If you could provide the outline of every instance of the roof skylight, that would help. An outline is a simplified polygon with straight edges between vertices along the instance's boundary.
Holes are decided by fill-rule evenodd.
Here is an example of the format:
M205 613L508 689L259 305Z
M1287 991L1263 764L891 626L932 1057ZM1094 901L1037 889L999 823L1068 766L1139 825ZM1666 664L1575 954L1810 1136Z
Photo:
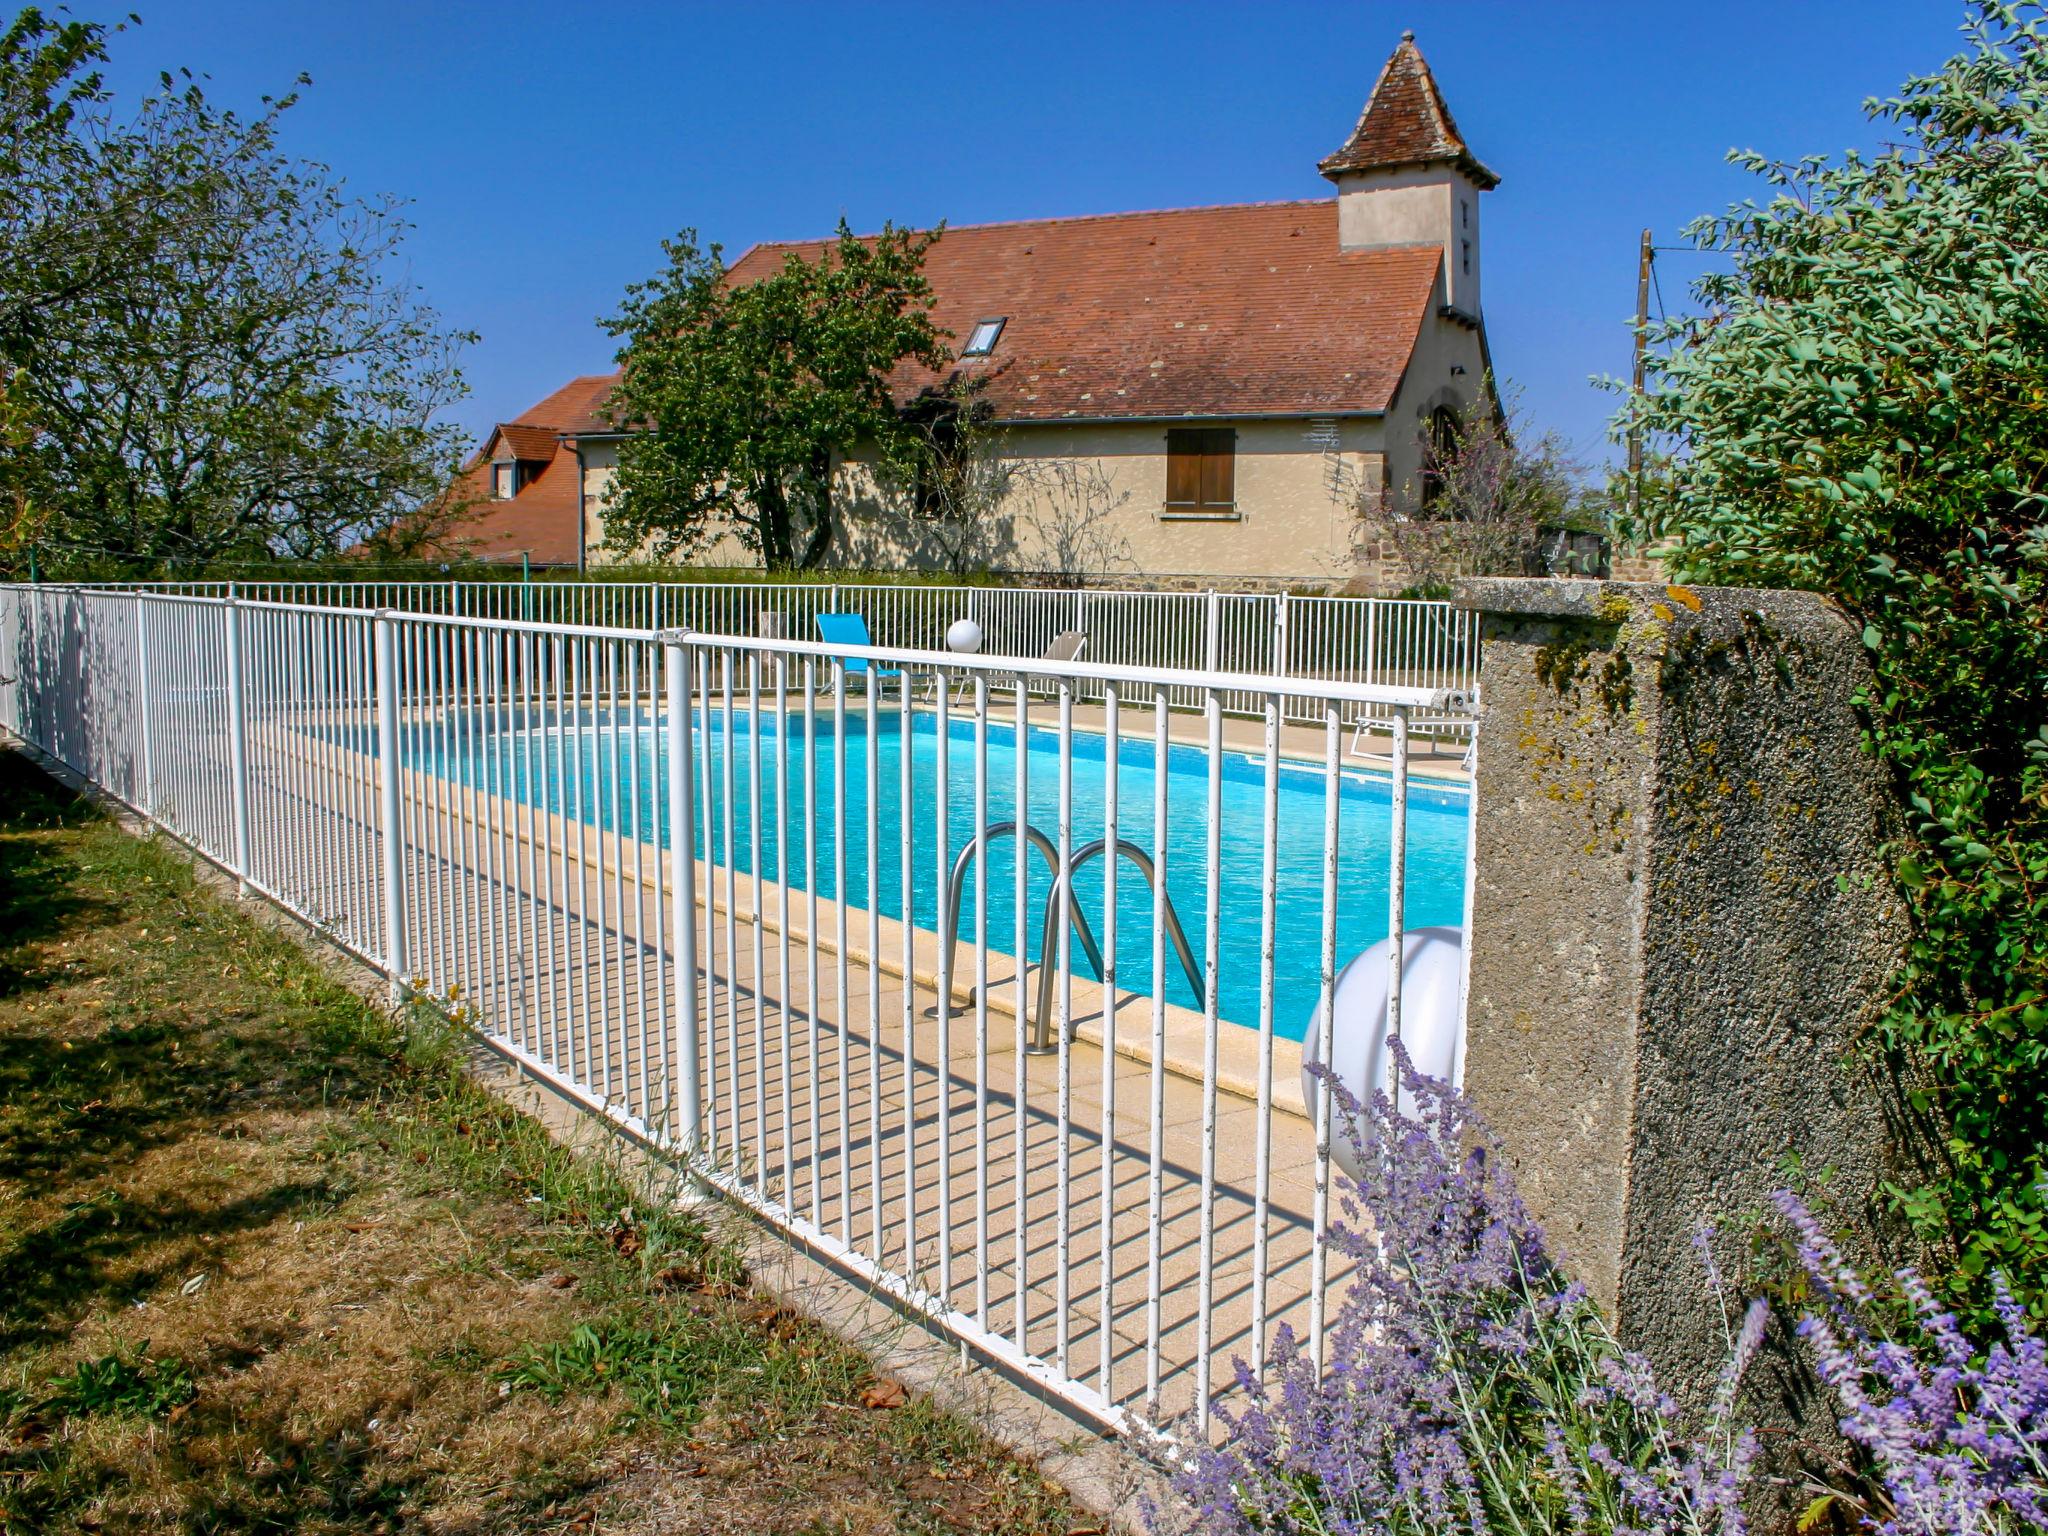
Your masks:
M961 353L963 357L987 356L992 353L1006 322L1006 317L993 317L978 321Z

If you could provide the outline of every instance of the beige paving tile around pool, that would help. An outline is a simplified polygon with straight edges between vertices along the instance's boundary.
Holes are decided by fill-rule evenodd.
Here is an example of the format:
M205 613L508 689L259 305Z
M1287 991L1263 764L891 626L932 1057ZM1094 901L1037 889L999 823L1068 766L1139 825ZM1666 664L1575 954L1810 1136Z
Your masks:
M1281 1319L1306 1332L1315 1294L1334 1298L1343 1276L1314 1273L1314 1133L1298 1112L1298 1056L1276 1046L1264 1208L1258 1202L1257 1036L1231 1026L1219 1042L1227 1084L1212 1093L1187 1073L1201 1061L1200 1016L1175 1011L1172 1070L1152 1071L1150 999L1129 996L1118 1006L1115 1055L1100 1048L1102 989L1077 975L1063 1118L1059 1055L1019 1055L1009 960L990 954L991 1006L982 1028L960 969L941 1072L936 939L903 929L886 919L839 908L793 891L785 924L781 891L720 868L701 869L698 912L704 977L699 1038L709 1152L715 1164L798 1217L924 1284L1042 1357L1121 1402L1143 1408L1156 1375L1160 1412L1177 1413L1230 1380L1232 1354L1249 1354ZM654 849L411 775L406 799L416 972L457 993L505 1043L647 1126L673 1124L677 1047L669 894ZM317 864L302 898L347 911L374 910L378 868L360 855ZM375 806L359 796L338 807L314 796L296 805L346 850ZM334 775L375 774L357 753L301 746ZM491 831L457 835L459 812Z

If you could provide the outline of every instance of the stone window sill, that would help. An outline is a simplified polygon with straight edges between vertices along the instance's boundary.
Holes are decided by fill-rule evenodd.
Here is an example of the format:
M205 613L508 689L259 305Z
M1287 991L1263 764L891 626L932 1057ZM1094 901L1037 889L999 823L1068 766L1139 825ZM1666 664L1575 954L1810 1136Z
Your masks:
M1161 521L1218 522L1238 522L1243 520L1243 513L1239 508L1199 509L1167 507L1158 512L1157 518Z

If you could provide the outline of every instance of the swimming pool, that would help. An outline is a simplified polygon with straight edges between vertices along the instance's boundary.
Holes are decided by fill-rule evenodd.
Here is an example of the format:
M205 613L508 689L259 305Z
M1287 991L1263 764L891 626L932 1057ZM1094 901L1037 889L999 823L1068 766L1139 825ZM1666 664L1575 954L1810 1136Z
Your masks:
M756 821L763 878L777 879L786 836L789 886L837 900L835 765L845 755L845 877L850 901L865 908L869 886L868 797L877 790L877 908L888 918L904 916L899 843L904 819L902 718L891 708L878 717L871 785L867 718L849 708L842 744L828 710L820 712L807 754L803 715L792 708L786 739L774 712L764 711L756 729L745 710L713 709L695 725L696 751L710 753L711 837L697 827L698 856L753 874ZM600 717L546 728L449 731L418 723L407 733L407 760L413 767L514 796L587 823L657 841L655 799L666 782L666 730L654 719ZM1319 996L1325 787L1321 766L1282 762L1279 769L1275 896L1275 1031L1300 1040ZM1264 759L1228 750L1223 755L1219 1014L1236 1025L1259 1026ZM1341 775L1336 963L1386 936L1391 792L1387 777L1347 768ZM1462 787L1411 778L1407 835L1407 926L1462 925L1469 801ZM1210 898L1206 879L1208 759L1206 749L1175 744L1167 748L1165 883L1200 964ZM944 884L937 859L938 737L936 716L920 710L910 725L911 921L936 931ZM1118 874L1117 967L1121 986L1149 993L1151 977L1151 894L1143 875L1126 860ZM1153 853L1156 756L1153 740L1124 738L1117 751L1120 835ZM954 717L948 730L947 865L974 837L975 765L974 723ZM1106 794L1105 736L1077 730L1072 735L1074 849L1102 836ZM1056 841L1059 793L1058 736L1033 726L1025 744L1030 821ZM1014 726L988 724L987 823L1015 819L1018 746ZM992 951L1013 953L1015 840L1002 839L988 852L989 940ZM1027 953L1038 959L1041 919L1051 880L1042 860L1027 851ZM1074 900L1100 935L1104 879L1099 859L1077 874ZM974 874L970 868L963 899L959 965L970 968L976 923ZM1168 1000L1191 1008L1197 1000L1167 948ZM810 861L807 857L804 761L816 755ZM756 817L750 785L756 749L761 760L762 814ZM1090 971L1078 940L1072 950L1077 975ZM727 751L733 756L731 806L725 794ZM734 836L725 846L728 807Z

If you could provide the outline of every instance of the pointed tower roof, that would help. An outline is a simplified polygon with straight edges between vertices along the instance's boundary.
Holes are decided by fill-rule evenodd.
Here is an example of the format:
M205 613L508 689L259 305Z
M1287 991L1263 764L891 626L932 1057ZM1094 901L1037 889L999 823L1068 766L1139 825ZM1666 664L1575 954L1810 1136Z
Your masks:
M1334 180L1341 174L1445 161L1455 162L1481 189L1492 189L1500 180L1467 147L1410 30L1402 39L1383 69L1348 141L1318 165L1322 174Z

